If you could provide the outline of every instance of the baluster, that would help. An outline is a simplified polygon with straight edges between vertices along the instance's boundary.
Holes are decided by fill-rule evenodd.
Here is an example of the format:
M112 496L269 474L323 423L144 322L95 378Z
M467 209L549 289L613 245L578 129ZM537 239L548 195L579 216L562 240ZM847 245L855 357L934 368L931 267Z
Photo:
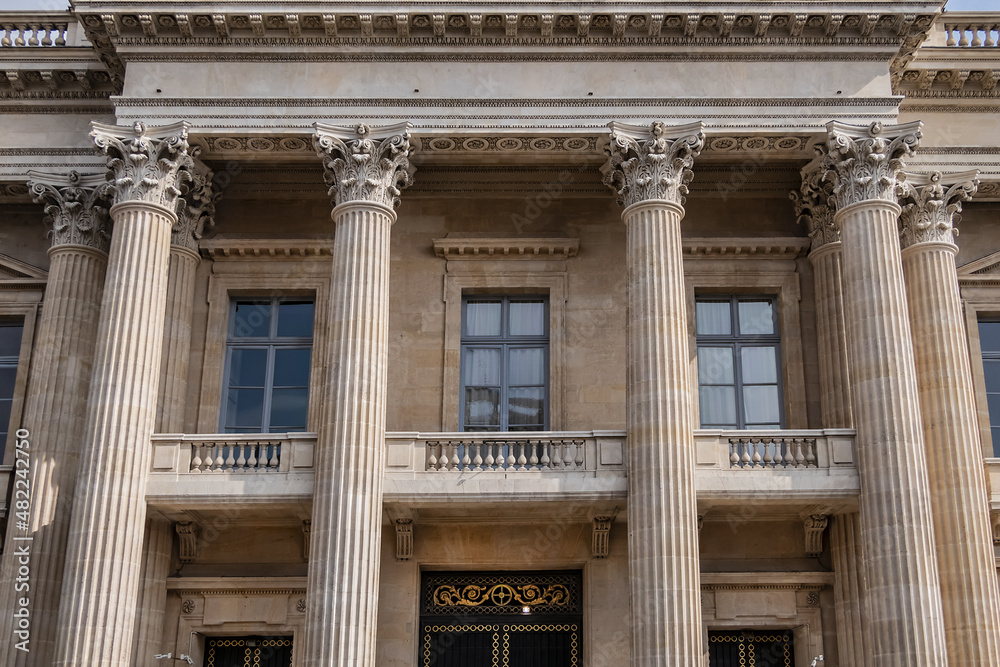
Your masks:
M280 470L280 466L282 451L282 444L279 442L273 444L274 450L274 463L275 471Z
M279 462L279 454L278 445L275 443L271 443L267 448L268 454L266 471L269 472L276 470Z
M491 441L484 441L482 445L486 447L486 453L487 455L484 461L483 470L493 470L495 462L494 451L494 443Z
M473 443L470 442L469 447L475 446L476 450L476 455L472 461L474 470L484 470L482 453L483 442Z
M241 473L245 472L246 460L246 444L238 444L239 456L236 462L236 471Z
M223 446L213 442L212 447L212 455L213 459L212 468L212 472L222 472L223 470L224 459L223 452Z
M435 452L436 452L438 444L436 441L428 441L426 445L429 456L427 460L426 467L425 469L433 471L437 470L438 463L438 459Z
M41 46L52 46L51 32L53 28L52 24L46 24L41 27L41 40L40 42Z
M30 31L31 35L28 40L28 46L39 46L38 32L39 34L39 27L36 23L35 25L29 25L28 30Z
M55 46L65 46L66 42L66 34L68 30L68 26L55 25L56 33Z
M463 454L461 462L462 470L468 470L471 464L472 460L469 454L469 450L472 444L462 442L460 445L462 449Z
M978 47L982 46L982 42L979 36L979 32L982 27L977 25L971 27L972 31L972 40L970 46L974 47Z
M740 463L740 467L746 467L750 464L751 460L749 453L749 440L745 438L742 438L739 440L741 452Z
M538 447L540 446L540 443L531 444L529 439L528 444L530 451L530 455L529 462L531 469L539 469Z
M542 455L540 461L540 469L550 469L552 461L550 455L551 441L541 441L540 444Z
M576 449L576 455L575 460L576 468L582 468L584 465L584 444L585 444L583 440L576 440L574 442Z
M816 440L812 438L805 440L806 456L805 460L807 467L818 467L816 451Z
M803 451L803 443L802 439L795 439L796 448L795 463L796 467L803 467L805 462L805 457Z
M448 471L450 462L448 455L448 441L442 441L440 444L440 456L438 462L438 470L443 471Z
M18 35L13 44L18 47L22 47L25 46L25 40L24 38L25 28L22 24L15 27L18 31Z
M969 46L968 33L967 35L968 26L961 26L957 28L960 32L960 36L959 47L965 47Z
M525 455L525 450L527 446L527 441L518 441L517 443L519 451L517 462L519 466L519 470L523 471L527 469L527 458Z
M228 451L228 455L224 463L224 467L223 467L225 471L231 471L234 469L236 461L233 451L233 445L231 444L226 447Z
M760 453L760 448L765 446L763 440L756 438L750 440L753 453L751 457L751 467L760 467L761 465L762 457Z
M997 45L997 42L994 40L993 35L994 30L998 30L996 26L988 26L988 28L985 32L985 40L984 47L993 47ZM1000 35L1000 31L998 31L998 35Z
M505 441L505 445L507 452L506 462L504 467L507 469L514 469L516 464L517 460L514 454L514 446L517 441Z
M258 463L259 465L258 450L258 445L251 443L249 446L249 457L247 461L247 467L249 471L255 472L259 472Z
M782 437L774 440L774 468L783 467L786 465L786 457L783 456L783 452L786 448L785 440Z
M201 445L191 445L193 456L190 463L189 472L202 472L201 468L203 461L201 457Z
M729 458L731 467L735 467L739 466L740 461L739 450L739 441L735 441L731 439L729 441L730 456Z
M575 447L573 442L564 440L563 443L563 453L564 457L563 462L563 467L568 469L574 467L575 455Z
M762 440L762 449L763 451L762 466L766 468L772 467L773 463L773 456L774 438L767 438Z
M946 26L946 30L947 38L946 46L953 47L957 45L957 42L955 36L955 28L952 26Z

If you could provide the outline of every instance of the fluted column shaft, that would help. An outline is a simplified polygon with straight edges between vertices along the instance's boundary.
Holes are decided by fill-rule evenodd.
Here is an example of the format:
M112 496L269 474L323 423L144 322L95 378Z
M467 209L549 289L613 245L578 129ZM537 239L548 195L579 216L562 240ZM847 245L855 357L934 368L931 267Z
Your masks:
M872 626L874 663L880 667L946 666L941 600L933 537L919 402L898 237L899 205L889 201L870 198L838 209L835 220L841 231L845 312L859 473L861 477L861 515L868 588L868 622Z
M169 258L163 352L159 385L159 395L156 424L156 431L162 433L180 433L184 431L184 413L188 390L187 382L190 356L196 272L201 259L195 250L171 244Z
M63 596L59 616L57 665L123 667L129 663L145 516L145 489L149 466L149 439L153 431L162 342L170 230L176 219L173 211L161 205L139 201L123 201L111 208L114 228L98 332L98 341L66 562Z
M141 565L137 607L131 667L159 667L159 662L154 656L162 653L161 644L165 622L166 606L166 579L169 574L170 560L174 530L171 523L160 519L149 518L146 523Z
M310 667L368 667L374 665L381 529L382 480L385 454L385 413L388 319L389 237L396 213L384 205L360 200L338 205L332 213L336 226L329 328L330 343L325 363L329 371L317 446L303 665Z
M52 663L68 530L86 409L86 401L97 335L97 324L107 262L106 253L84 245L58 245L49 250L50 264L44 304L39 322L23 424L31 435L31 487L32 503L28 529L32 538L31 551L30 611L32 615L30 653L10 649L3 658L10 665L48 665Z
M698 533L694 478L694 449L687 323L680 226L684 211L681 205L661 199L631 205L621 214L627 229L628 344L627 427L629 459L628 510L630 579L632 602L632 665L638 667L675 665L700 666L702 649Z
M903 249L902 254L912 328L930 492L950 667L983 667L995 665L1000 657L1000 605L989 512L989 502L985 482L964 321L955 264L956 246L950 242L920 242Z

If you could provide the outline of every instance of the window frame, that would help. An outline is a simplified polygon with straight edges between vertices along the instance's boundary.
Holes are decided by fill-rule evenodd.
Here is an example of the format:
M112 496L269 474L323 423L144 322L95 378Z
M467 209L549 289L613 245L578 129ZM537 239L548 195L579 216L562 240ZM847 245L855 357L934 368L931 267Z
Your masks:
M15 454L16 431L24 427L24 413L31 357L43 291L39 289L28 289L19 293L14 291L11 295L16 301L0 301L0 318L7 320L21 320L22 330L10 419L8 426L7 438L0 456L0 466L4 467L13 465Z
M982 335L979 327L985 323L1000 324L1000 315L991 315L984 313L976 316L975 339L978 348L979 364L978 364L981 377L982 389L982 397L985 402L986 416L985 432L989 433L989 440L983 443L984 453L987 458L1000 458L1000 454L997 450L1000 445L1000 441L993 437L995 428L1000 428L1000 414L997 415L998 423L994 426L992 416L989 409L989 392L986 380L987 376L986 361L1000 361L1000 350L992 351L984 351L982 347ZM989 446L990 450L985 449Z
M698 352L702 347L731 348L733 352L733 386L735 390L736 430L772 430L772 427L757 425L747 426L744 392L745 386L771 386L771 383L744 383L741 352L744 348L774 348L776 357L775 384L778 395L778 429L786 429L784 390L782 371L781 321L777 296L764 294L720 294L706 293L695 295L695 308L699 302L729 303L730 334L697 334L697 320L694 324L696 335L695 347L697 388L699 397L702 385L697 359ZM740 334L739 302L752 300L767 301L771 304L773 334ZM704 425L701 420L699 399L698 428L732 430L730 425ZM703 385L708 386L731 386L727 385Z
M535 349L542 348L544 352L543 373L543 422L539 429L518 429L517 432L548 431L551 422L550 393L551 348L550 339L550 311L548 294L483 294L471 293L461 296L461 333L459 371L459 431L464 432L510 432L509 415L509 397L510 351L516 349ZM466 387L463 371L465 367L466 351L472 349L499 349L501 353L500 373L499 424L495 430L489 427L471 428L465 423ZM467 333L467 306L470 300L499 300L501 304L500 334L496 336L473 336ZM510 317L510 303L522 300L541 300L543 304L543 333L539 335L514 335L509 333ZM538 386L534 385L516 385L517 387Z

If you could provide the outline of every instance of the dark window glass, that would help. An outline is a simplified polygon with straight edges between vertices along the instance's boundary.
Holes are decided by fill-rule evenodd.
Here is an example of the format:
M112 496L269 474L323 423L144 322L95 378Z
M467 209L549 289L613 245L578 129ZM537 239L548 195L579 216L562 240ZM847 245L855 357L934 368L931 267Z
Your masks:
M18 364L20 353L23 325L21 321L0 321L0 462L2 462L6 443L10 429L18 427L11 424L11 417Z
M993 457L1000 457L1000 321L980 321L978 326L981 346L988 408L993 446Z
M226 364L226 400L223 405L221 424L223 431L229 433L256 433L304 431L306 427L311 362L314 304L309 301L276 298L269 301L246 299L232 301Z
M548 301L542 297L470 297L463 298L461 368L461 429L468 431L519 431L544 430L548 428Z
M700 423L703 428L752 429L775 429L783 427L780 350L775 301L772 297L698 297L695 305L697 345Z

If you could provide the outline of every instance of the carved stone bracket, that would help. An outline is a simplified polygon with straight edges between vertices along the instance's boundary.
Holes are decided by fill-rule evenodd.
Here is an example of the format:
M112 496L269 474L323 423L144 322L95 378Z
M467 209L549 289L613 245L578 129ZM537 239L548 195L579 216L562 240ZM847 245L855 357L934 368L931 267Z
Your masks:
M414 168L408 158L412 151L408 122L374 129L362 124L353 129L316 124L313 144L323 164L324 176L335 205L353 201L369 201L393 208L398 206L401 189L411 185Z
M826 152L821 161L824 171L823 180L829 179L832 184L830 201L838 211L854 203L875 200L897 202L898 173L904 168L903 157L912 155L920 140L922 123L916 122L892 126L884 126L876 121L866 128L833 121L828 124L828 137Z
M612 139L607 147L608 161L602 166L603 182L617 193L618 204L625 206L648 200L668 200L683 206L692 174L693 159L699 155L705 143L704 124L699 122L673 128L656 121L647 127L613 122L609 124Z
M820 514L816 514L805 517L803 524L805 532L805 550L808 555L813 556L817 556L821 554L823 550L823 534L829 523L827 515Z
M902 210L900 218L901 228L901 241L904 248L918 243L931 242L954 243L954 237L958 235L958 230L953 228L961 218L962 202L970 200L978 188L978 171L973 171L944 175L940 172L925 174L904 173L899 176L901 181L899 193Z
M592 557L595 559L604 559L608 557L610 546L610 531L613 520L612 516L599 516L593 518L592 545Z
M303 560L308 562L311 545L311 520L303 520L302 522L303 544Z
M839 231L834 223L834 209L830 203L833 185L828 181L823 180L824 170L815 165L802 169L802 183L799 191L792 191L789 196L794 203L798 223L805 225L811 240L811 249L814 251L827 244L840 241Z
M395 519L394 525L396 536L396 559L400 561L406 561L413 557L413 523L412 519L401 519Z
M138 121L130 128L92 122L91 136L99 153L107 156L109 170L115 186L114 204L130 201L141 201L162 206L171 210L176 210L178 197L182 194L181 188L184 183L192 180L193 162L189 150L188 138L189 124L181 122L166 126L148 127Z
M108 211L115 187L106 179L104 174L80 174L74 170L66 174L51 174L28 171L28 184L32 198L37 203L44 204L45 222L52 225L50 235L53 247L63 245L81 245L91 247L103 252L108 252L110 240L110 219Z
M197 538L198 526L192 522L175 522L175 530L179 538L179 558L182 563L191 563L195 561L197 557Z
M172 229L171 244L198 251L198 242L203 236L205 230L214 227L214 217L217 195L213 191L213 171L199 160L195 159L192 164L191 183L184 189L183 196L179 198L177 207L178 219Z

